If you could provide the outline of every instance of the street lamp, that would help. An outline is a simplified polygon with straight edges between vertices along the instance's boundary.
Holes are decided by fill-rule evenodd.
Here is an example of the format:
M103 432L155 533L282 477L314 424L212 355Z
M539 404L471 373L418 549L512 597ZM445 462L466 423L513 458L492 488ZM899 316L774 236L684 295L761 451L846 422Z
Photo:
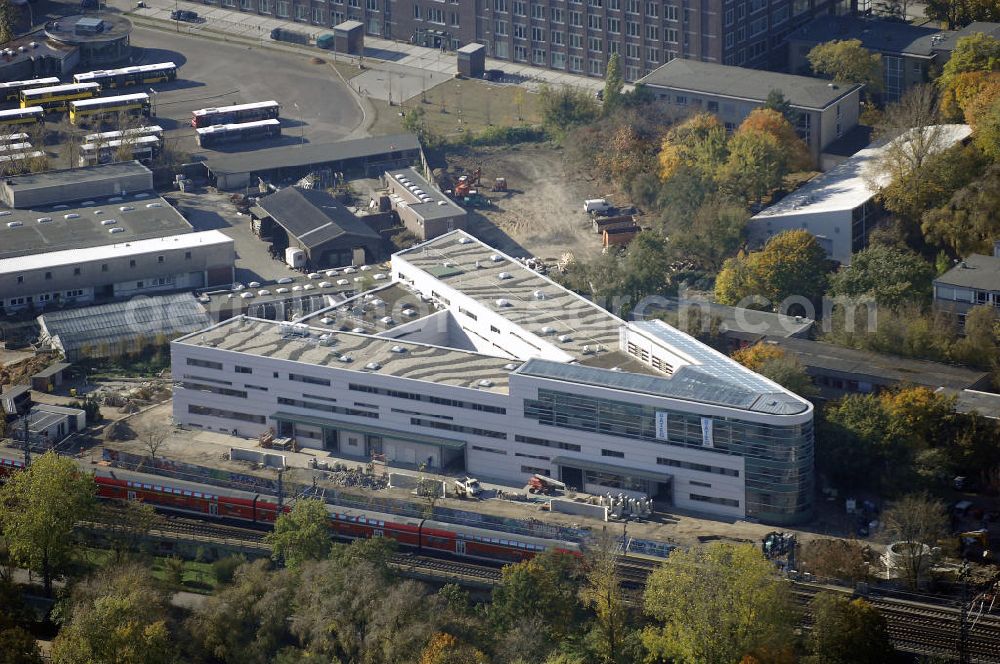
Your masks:
M297 112L298 117L300 124L300 149L304 143L304 120L302 119L302 115L301 110L297 102L293 102L293 105Z

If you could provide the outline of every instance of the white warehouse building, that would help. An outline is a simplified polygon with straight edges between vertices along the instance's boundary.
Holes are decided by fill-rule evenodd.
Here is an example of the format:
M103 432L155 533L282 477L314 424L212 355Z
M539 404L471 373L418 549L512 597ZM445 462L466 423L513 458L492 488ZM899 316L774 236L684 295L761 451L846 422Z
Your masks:
M583 491L644 494L679 508L729 518L753 517L774 524L798 523L811 517L813 496L813 408L809 402L660 321L625 322L461 231L454 231L392 256L392 283L292 324L239 316L173 341L174 419L184 426L253 435L269 430L295 438L299 444L361 459L382 453L390 463L417 464L511 482L524 482L534 473L549 475Z
M888 143L874 144L858 152L842 163L804 184L798 189L749 219L747 228L750 244L758 247L775 235L788 230L804 229L813 234L830 258L844 265L849 265L853 254L864 249L868 243L868 237L881 218L882 211L875 198L879 188L888 184L892 178L873 169L890 149L907 148L907 142L919 143L918 151L939 152L965 140L972 134L969 125L952 124L926 128L921 132L914 130Z

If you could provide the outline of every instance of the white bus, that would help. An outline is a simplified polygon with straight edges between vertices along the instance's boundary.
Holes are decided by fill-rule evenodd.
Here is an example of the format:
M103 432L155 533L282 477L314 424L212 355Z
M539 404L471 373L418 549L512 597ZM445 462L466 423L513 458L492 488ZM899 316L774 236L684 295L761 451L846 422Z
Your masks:
M84 143L100 143L114 140L118 140L124 137L143 136L154 136L161 139L163 132L163 128L157 125L129 128L124 131L112 131L88 134L84 138Z
M195 129L200 147L209 147L223 143L247 141L273 137L282 135L280 121L276 119L269 119L243 123L217 125Z
M96 82L107 88L120 88L135 85L143 85L176 80L177 66L172 62L135 66L110 70L98 70L74 75L73 79L75 83Z
M280 118L280 106L275 100L259 102L222 107L201 109L193 111L191 125L195 128L206 127L220 124L237 123Z
M20 90L25 89L52 86L60 84L60 80L55 77L47 77L28 80L7 82L0 83L0 97L5 102L18 102L20 98Z
M123 140L113 140L106 143L89 143L81 146L81 154L79 160L80 166L88 166L115 162L121 160L118 152L123 146ZM141 136L132 140L124 141L131 149L131 155L125 160L137 160L141 162L148 162L158 155L160 151L160 139L155 136Z

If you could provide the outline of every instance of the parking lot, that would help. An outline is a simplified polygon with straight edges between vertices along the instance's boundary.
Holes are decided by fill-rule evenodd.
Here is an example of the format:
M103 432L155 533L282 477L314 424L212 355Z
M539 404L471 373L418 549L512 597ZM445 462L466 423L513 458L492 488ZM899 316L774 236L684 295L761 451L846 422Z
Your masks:
M253 48L138 27L132 39L139 60L150 63L172 61L179 65L178 81L158 86L155 98L155 123L165 128L167 145L173 150L195 155L205 155L214 152L198 148L190 124L191 112L196 109L275 99L281 106L283 137L254 143L240 143L220 149L227 152L297 143L334 141L349 134L362 122L363 114L349 91L329 65L312 63L308 58L265 49Z

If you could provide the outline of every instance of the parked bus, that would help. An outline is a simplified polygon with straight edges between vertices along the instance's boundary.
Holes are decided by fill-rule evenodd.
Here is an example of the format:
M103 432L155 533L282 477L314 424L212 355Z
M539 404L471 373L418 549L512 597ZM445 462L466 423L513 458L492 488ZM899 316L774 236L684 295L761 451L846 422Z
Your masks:
M10 143L8 144L0 143L0 153L22 152L32 148L31 142L20 142L18 143Z
M13 133L15 134L0 135L0 145L7 145L16 143L29 141L29 135L26 133Z
M218 125L196 129L198 144L202 147L209 147L223 143L247 141L281 136L280 120L273 119L242 123Z
M84 137L84 143L105 143L109 141L122 139L122 137L147 136L154 136L161 139L163 132L163 128L157 125L153 125L126 129L125 131L112 131L89 134ZM1 136L0 140L3 140Z
M279 118L280 106L277 101L268 101L214 108L208 108L193 111L191 125L196 128L207 127L220 124L241 123L262 120Z
M0 111L0 127L14 125L33 124L42 122L44 118L44 109L39 106L33 106L31 107Z
M60 84L60 80L55 77L47 77L29 80L0 83L0 97L5 102L19 102L20 98L19 93L23 89L42 87L49 87Z
M69 84L49 87L26 89L20 91L20 105L22 109L34 106L40 106L48 112L66 110L71 101L95 98L100 92L101 86L96 83L82 83L78 84Z
M144 85L176 80L177 66L172 62L154 64L135 66L110 70L98 70L74 75L73 79L75 83L92 82L99 83L104 88L119 88L137 85Z
M29 171L31 160L45 158L46 154L43 150L9 154L0 154L0 173L6 175L10 175Z
M88 166L109 163L122 160L118 153L123 145L123 140L110 140L105 143L88 143L81 146L81 155L78 162L82 166ZM160 139L155 136L141 136L134 139L126 139L125 144L131 146L131 156L126 158L146 162L151 160L160 153Z
M149 117L151 107L149 95L145 93L132 94L83 100L70 102L70 122L75 125L90 121L97 121L108 118L116 117L120 114L136 117L140 116Z

